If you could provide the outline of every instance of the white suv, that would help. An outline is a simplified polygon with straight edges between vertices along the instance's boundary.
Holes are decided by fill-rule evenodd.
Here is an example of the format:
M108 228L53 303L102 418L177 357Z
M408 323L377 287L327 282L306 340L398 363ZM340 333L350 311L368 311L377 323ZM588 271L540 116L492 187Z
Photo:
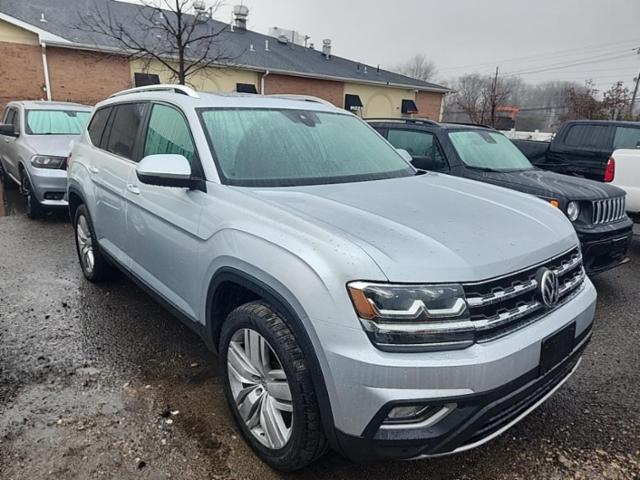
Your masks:
M591 333L597 293L584 273L576 232L563 213L538 199L512 191L451 176L416 171L399 152L356 116L317 99L203 94L180 86L157 86L121 92L98 105L85 135L74 147L69 167L68 195L81 266L87 279L98 282L114 264L142 285L196 331L226 364L226 396L243 436L263 460L282 471L301 468L321 455L329 445L355 460L428 457L461 451L484 443L509 428L548 398L576 369Z

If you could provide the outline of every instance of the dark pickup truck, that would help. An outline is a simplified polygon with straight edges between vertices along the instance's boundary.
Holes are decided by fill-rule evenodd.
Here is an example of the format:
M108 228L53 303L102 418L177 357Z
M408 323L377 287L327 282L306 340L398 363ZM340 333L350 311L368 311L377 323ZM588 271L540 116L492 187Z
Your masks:
M418 169L439 172L493 184L537 196L562 210L573 224L581 243L586 272L591 274L608 270L627 261L626 255L632 236L633 223L625 213L625 191L615 186L542 170L534 167L506 136L492 128L473 125L442 123L419 119L369 119L368 122L396 148L405 150L411 155L413 165Z
M611 156L614 150L640 148L640 122L608 121L600 121L586 120L584 121L571 121L563 123L551 143L547 142L527 140L512 140L520 150L536 167L560 173L582 177L602 182L612 182L615 175L615 161Z

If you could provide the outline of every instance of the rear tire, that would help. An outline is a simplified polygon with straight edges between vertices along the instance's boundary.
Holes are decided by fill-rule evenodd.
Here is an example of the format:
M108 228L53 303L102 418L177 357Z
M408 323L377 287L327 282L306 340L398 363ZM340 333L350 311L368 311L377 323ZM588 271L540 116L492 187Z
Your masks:
M76 210L73 221L75 236L77 254L84 276L91 282L97 283L109 278L113 272L113 268L102 254L96 237L91 218L85 205L80 205Z
M14 189L16 186L14 182L5 171L1 160L0 162L0 182L5 190Z
M263 461L277 470L290 471L301 469L320 457L327 451L327 441L322 428L318 403L305 356L294 335L281 315L269 305L260 300L242 305L230 313L222 327L221 340L221 353L225 370L225 394L234 418L245 440Z

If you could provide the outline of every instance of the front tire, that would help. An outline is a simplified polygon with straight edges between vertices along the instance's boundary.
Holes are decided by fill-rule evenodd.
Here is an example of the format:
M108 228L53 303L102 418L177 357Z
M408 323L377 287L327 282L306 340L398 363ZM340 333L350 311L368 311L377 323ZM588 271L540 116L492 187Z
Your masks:
M74 228L77 254L84 276L90 281L96 283L106 279L112 274L112 267L104 257L101 252L93 226L91 218L85 205L80 205L76 211L73 224Z
M46 213L45 209L37 199L33 191L28 175L23 170L21 181L21 191L25 200L25 211L28 218L33 219L39 219L44 217Z
M221 353L225 368L225 395L235 420L244 438L260 458L271 467L283 471L291 471L303 468L324 454L327 448L327 442L322 428L318 403L305 356L294 335L281 315L265 302L257 301L242 305L230 313L223 326L221 337Z

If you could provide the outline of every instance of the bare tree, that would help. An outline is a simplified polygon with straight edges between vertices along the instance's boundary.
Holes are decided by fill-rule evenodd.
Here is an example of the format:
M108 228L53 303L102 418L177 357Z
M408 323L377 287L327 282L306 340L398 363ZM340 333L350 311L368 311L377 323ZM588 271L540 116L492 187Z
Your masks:
M402 74L419 80L428 81L432 79L436 75L437 69L435 63L427 59L427 57L423 54L417 54L408 60L397 65L394 70Z
M567 108L567 113L561 117L563 121L569 120L586 119L600 119L604 118L603 105L597 98L599 91L595 86L592 81L586 81L584 87L573 87L569 88L566 100Z
M489 122L491 126L496 126L497 119L496 115L497 107L504 104L511 92L511 90L507 83L499 77L499 68L496 66L495 74L489 83L488 88L485 88L484 93L485 100L484 103L488 106L489 114Z
M460 77L453 85L455 92L448 97L452 107L458 106L469 118L469 120L475 123L482 123L486 110L485 99L483 93L486 87L487 79L479 74L468 74Z
M619 81L612 85L612 86L608 91L604 92L602 104L604 112L608 119L613 120L621 120L626 119L631 103L631 94L629 89L623 85L623 81Z
M140 0L142 4L137 7L135 16L123 18L122 14L111 9L108 2L94 0L93 6L85 13L79 13L80 22L72 28L92 35L96 44L107 41L118 46L124 56L130 59L140 59L148 63L158 62L168 70L176 82L184 85L191 76L204 69L214 66L219 67L228 65L242 53L233 55L225 50L225 45L221 37L229 27L225 24L212 21L210 16L221 6L221 0L215 0L207 12L203 7L203 2L194 0Z

